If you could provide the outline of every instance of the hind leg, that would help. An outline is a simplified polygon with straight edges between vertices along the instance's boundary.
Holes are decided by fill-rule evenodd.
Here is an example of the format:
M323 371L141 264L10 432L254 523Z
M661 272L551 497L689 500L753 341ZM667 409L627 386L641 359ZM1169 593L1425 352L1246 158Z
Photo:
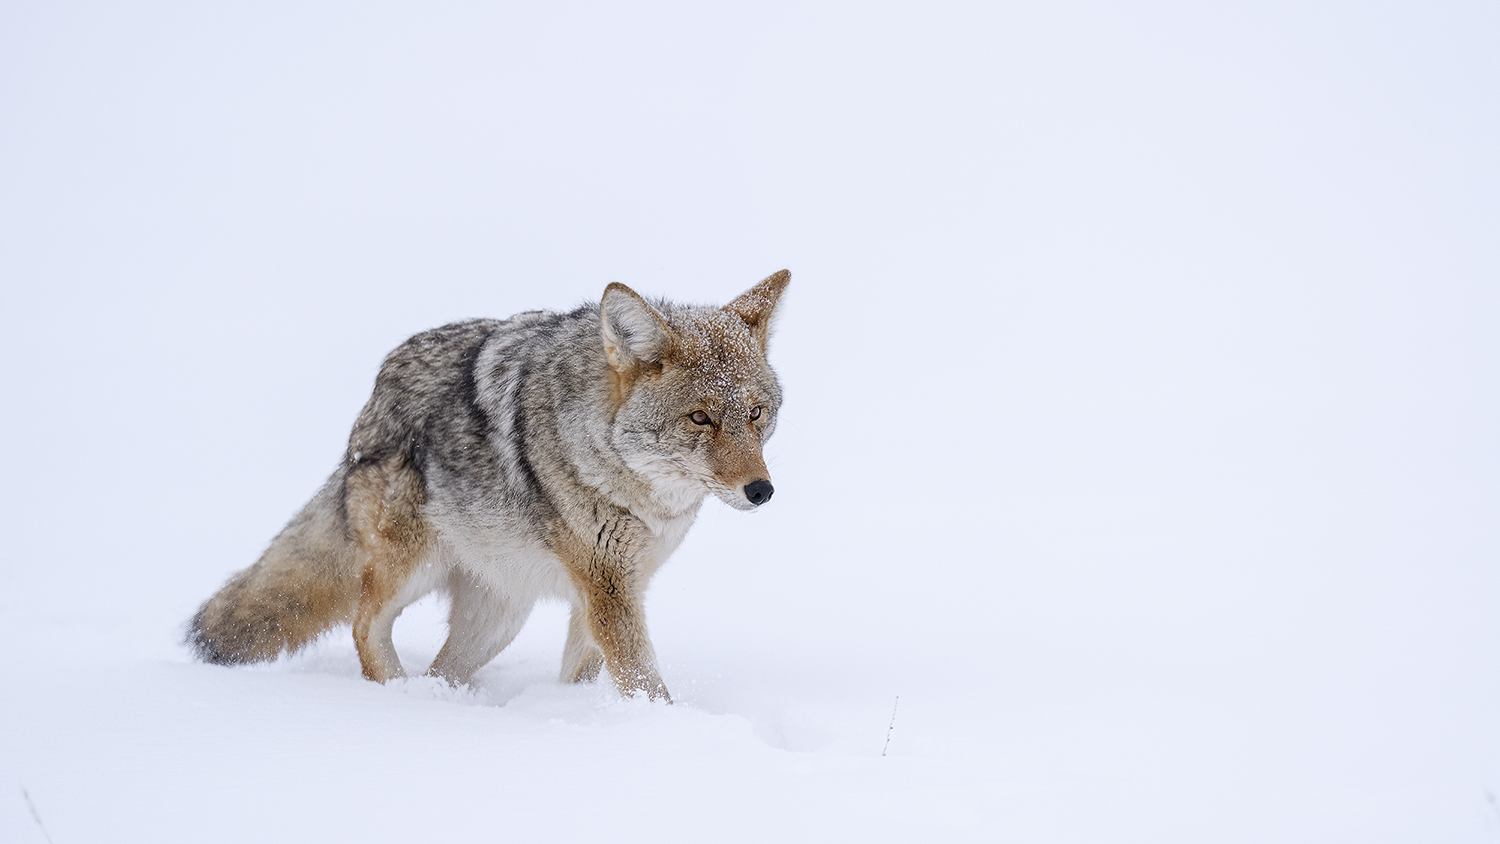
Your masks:
M405 675L393 644L392 634L394 622L404 608L430 590L415 574L421 559L404 548L385 548L365 561L361 577L361 592L353 624L353 636L364 676L368 679L383 683Z
M379 602L371 600L369 615L364 615L357 611L354 626L356 648L359 653L364 674L367 678L381 682L405 675L393 643L393 626L396 619L406 607L432 591L435 586L430 567L418 565L402 586L388 599Z
M419 512L422 496L421 477L409 467L389 464L362 468L349 478L346 490L350 532L355 537L360 574L360 594L353 622L353 636L365 677L381 683L404 674L392 640L393 623L404 607L427 590L412 580L430 548L431 531Z
M467 684L476 670L490 661L511 643L529 617L536 600L499 594L465 573L456 570L450 577L452 599L449 621L449 636L427 673L442 678L455 685Z

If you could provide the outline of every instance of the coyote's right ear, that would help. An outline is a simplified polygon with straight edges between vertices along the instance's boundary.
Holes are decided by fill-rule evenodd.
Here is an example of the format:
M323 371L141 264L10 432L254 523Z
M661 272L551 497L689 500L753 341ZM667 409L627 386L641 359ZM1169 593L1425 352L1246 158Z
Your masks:
M628 286L615 281L606 288L600 306L603 342L608 360L616 371L623 372L642 362L654 363L663 361L671 347L673 336L662 314Z

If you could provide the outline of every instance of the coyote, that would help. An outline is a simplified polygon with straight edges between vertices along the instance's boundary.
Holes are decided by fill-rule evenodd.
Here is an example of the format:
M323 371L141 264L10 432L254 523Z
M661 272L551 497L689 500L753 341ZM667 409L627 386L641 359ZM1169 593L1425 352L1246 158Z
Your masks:
M619 282L608 285L597 308L588 305L567 313L525 312L508 319L459 322L413 336L386 357L338 468L253 565L232 577L190 620L186 641L203 661L223 665L268 660L296 651L335 625L350 621L364 676L380 683L404 674L392 642L393 622L405 606L436 589L450 593L449 635L427 673L461 685L513 641L539 598L561 598L572 606L561 671L563 681L592 681L604 667L622 693L669 700L647 632L642 598L652 576L682 541L708 491L738 510L753 510L769 501L774 490L761 451L775 427L783 391L765 356L772 318L791 275L783 269L720 308L649 301Z

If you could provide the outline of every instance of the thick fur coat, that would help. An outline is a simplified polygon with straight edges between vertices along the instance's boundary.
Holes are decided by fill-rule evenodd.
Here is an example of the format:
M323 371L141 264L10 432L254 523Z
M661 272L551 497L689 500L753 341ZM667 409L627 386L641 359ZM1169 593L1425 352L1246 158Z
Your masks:
M720 309L648 301L620 283L608 285L600 304L566 313L526 312L508 319L459 322L414 336L387 356L371 397L357 419L340 467L252 566L234 576L190 621L187 639L199 657L212 663L260 662L297 650L336 624L350 623L365 677L381 682L404 673L390 638L394 621L404 607L435 589L450 593L449 636L428 672L462 684L511 642L540 598L564 599L573 607L561 670L564 680L592 680L604 667L622 692L668 698L647 632L642 596L653 575L681 542L707 493L742 511L764 505L774 491L760 450L775 428L783 393L765 355L771 323L790 274L781 270Z

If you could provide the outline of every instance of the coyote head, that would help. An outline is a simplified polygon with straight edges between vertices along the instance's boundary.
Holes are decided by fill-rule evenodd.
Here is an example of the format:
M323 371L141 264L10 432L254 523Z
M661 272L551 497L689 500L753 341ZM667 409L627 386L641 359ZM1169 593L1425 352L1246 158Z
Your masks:
M735 509L751 510L770 500L773 490L761 449L774 430L782 396L780 386L765 356L773 313L791 275L785 269L770 276L722 308L680 306L664 301L650 303L622 283L609 284L601 302L603 345L612 371L613 441L628 466L650 480L664 494L698 501L704 487Z

